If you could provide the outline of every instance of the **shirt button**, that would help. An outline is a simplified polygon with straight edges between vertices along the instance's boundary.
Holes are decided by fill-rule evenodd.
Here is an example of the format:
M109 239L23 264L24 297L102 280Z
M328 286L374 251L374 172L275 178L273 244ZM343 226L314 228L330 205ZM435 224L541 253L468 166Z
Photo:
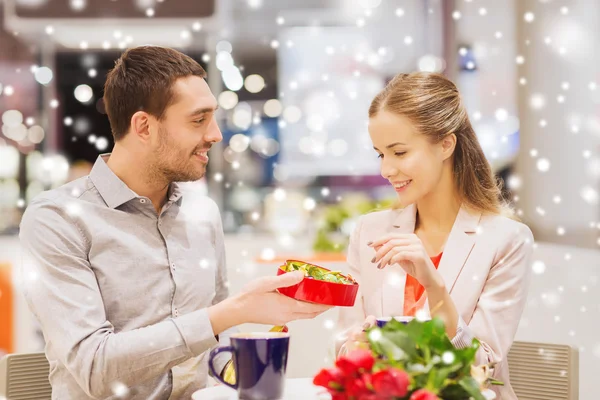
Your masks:
M179 316L179 313L177 308L175 308L174 312L174 316L177 317Z
M145 202L146 204L146 199L140 199L140 203L144 204Z
M176 267L175 263L172 263L171 266L172 270L175 270L176 268Z

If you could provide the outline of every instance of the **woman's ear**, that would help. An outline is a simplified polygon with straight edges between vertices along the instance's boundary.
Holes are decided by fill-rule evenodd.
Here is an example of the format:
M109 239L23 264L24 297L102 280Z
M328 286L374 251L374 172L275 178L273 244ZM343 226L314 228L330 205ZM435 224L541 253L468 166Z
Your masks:
M457 138L455 134L454 133L450 133L443 138L441 142L443 160L445 160L451 157L454 151L456 146Z

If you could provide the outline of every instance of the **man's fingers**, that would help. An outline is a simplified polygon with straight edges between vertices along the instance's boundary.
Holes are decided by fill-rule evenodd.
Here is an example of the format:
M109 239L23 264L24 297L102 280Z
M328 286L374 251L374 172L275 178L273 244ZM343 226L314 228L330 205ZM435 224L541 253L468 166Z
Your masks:
M303 313L295 313L291 316L292 320L308 319L312 319L322 314L325 311L317 311L319 312Z
M281 288L292 286L297 284L301 282L304 278L304 273L301 271L295 271L276 276L271 276L262 278L260 284L258 288L266 292L275 290Z
M294 311L300 313L317 313L315 312L321 313L329 310L333 306L320 304L306 302L298 300L295 300Z

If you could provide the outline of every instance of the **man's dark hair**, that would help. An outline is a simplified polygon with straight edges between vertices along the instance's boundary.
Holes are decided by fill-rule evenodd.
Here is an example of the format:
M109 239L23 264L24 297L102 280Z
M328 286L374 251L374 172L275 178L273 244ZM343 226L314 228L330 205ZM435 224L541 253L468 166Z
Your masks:
M131 118L136 111L145 111L160 120L164 118L165 111L175 100L172 87L177 79L190 76L206 77L206 73L202 66L190 57L173 49L156 46L141 46L126 50L115 63L115 67L108 73L104 88L104 94L103 99L115 141L122 139L129 130Z

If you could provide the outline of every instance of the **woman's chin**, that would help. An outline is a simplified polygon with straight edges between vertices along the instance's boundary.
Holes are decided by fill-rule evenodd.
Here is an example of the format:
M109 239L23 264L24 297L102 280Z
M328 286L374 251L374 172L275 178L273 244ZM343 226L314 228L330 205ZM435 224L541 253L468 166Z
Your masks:
M413 203L414 202L410 200L408 196L400 195L398 195L397 198L397 204L399 208L404 208Z

